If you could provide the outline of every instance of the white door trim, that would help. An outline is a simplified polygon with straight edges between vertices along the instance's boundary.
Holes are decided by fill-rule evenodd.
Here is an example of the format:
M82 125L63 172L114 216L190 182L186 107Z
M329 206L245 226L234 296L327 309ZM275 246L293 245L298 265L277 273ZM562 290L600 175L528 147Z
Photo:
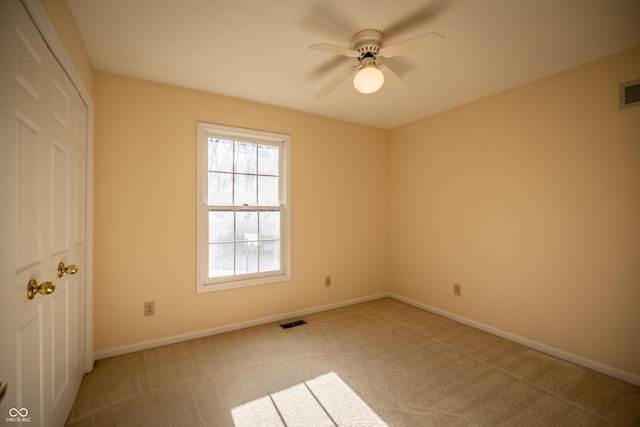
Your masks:
M84 83L77 72L62 42L58 36L40 0L20 0L52 53L74 85L87 108L87 126L86 213L86 257L85 274L86 278L85 303L85 372L90 372L93 368L94 363L93 340L93 151L93 134L94 106L93 101Z

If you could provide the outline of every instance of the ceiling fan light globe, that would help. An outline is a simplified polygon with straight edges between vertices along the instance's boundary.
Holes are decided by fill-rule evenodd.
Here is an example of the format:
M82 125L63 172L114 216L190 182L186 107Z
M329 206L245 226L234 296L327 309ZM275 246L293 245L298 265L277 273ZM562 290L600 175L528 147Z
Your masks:
M354 77L353 82L354 88L359 92L365 94L370 94L379 90L382 86L384 82L384 76L382 72L374 66L369 66L361 69Z

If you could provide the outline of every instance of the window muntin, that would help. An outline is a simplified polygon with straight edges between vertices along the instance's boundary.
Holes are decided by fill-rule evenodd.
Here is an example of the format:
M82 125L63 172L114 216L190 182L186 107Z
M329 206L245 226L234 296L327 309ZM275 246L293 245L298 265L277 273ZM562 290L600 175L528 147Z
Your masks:
M198 123L199 159L199 193L204 195L204 202L198 208L198 292L286 280L290 278L289 253L289 217L288 146L291 139L287 136Z

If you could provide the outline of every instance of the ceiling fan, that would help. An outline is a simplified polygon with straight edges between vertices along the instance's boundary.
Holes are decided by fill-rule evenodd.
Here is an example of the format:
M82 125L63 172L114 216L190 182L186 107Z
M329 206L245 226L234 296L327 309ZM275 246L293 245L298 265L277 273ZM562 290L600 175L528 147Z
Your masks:
M314 96L318 99L324 98L333 91L345 80L355 74L353 81L354 88L362 93L367 94L373 93L380 89L386 81L392 90L401 96L411 89L400 77L387 66L377 62L378 58L390 58L442 45L444 41L444 37L435 32L430 33L396 43L388 46L384 46L384 35L380 30L372 29L365 29L353 35L350 48L346 48L329 44L315 44L308 47L311 49L357 58L358 64L345 70L331 81Z

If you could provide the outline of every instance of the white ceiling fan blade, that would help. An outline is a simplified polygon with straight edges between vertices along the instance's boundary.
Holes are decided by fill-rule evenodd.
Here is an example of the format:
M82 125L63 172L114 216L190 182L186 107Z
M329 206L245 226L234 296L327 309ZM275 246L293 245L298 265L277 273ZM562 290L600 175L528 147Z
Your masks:
M345 80L355 73L357 67L353 66L344 70L344 71L335 78L315 95L315 98L320 99L325 97L334 90Z
M396 74L390 68L383 64L377 65L376 67L381 70L385 78L385 85L388 85L391 90L397 94L401 96L408 94L411 90L410 86L406 83Z
M332 53L346 56L351 57L357 57L361 54L354 50L341 47L329 44L323 44L315 44L310 46L309 49Z
M380 49L380 56L389 58L404 54L418 51L440 46L444 43L444 37L437 33L433 32L387 46Z

